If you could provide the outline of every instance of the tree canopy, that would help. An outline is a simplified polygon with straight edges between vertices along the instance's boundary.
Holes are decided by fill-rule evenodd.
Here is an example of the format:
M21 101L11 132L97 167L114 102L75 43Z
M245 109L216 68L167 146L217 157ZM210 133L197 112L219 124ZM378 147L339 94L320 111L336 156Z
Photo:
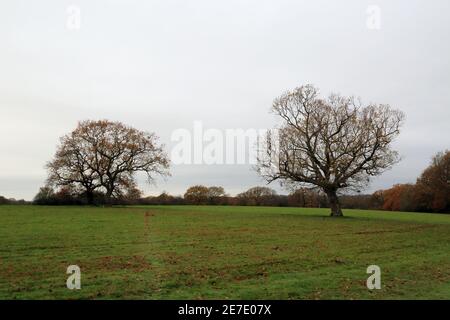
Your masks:
M158 144L158 137L153 133L143 132L118 122L113 122L105 120L80 122L74 131L62 137L53 160L46 165L49 173L48 181L49 185L64 186L70 186L85 191L89 203L92 201L95 190L102 190L108 200L130 194L138 193L135 174L139 172L144 173L147 177L149 182L153 181L155 175L165 176L169 175L169 160L162 146Z

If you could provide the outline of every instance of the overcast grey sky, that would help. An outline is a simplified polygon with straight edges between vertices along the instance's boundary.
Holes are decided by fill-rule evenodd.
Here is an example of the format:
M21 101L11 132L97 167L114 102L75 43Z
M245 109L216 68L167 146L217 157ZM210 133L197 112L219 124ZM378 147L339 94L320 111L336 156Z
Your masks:
M53 156L59 137L72 130L80 119L105 119L118 120L143 130L156 132L171 151L171 133L178 128L192 129L194 120L202 121L204 127L223 130L229 128L271 128L277 121L268 111L274 98L286 90L308 83L315 84L325 96L332 92L360 96L364 102L387 103L404 111L408 117L402 133L395 146L404 158L394 169L373 180L367 192L401 182L413 182L436 152L450 147L450 0L418 1L364 1L360 0L298 1L263 0L187 1L42 0L38 1L2 0L0 6L0 196L31 199L45 180L44 164ZM156 194L164 190L180 195L191 184L221 185L232 194L262 183L248 165L174 165L172 169L172 177L153 186L141 185L147 194ZM380 29L368 28L368 8L372 4L380 9ZM80 9L80 29L73 28L73 10L68 9L71 5Z

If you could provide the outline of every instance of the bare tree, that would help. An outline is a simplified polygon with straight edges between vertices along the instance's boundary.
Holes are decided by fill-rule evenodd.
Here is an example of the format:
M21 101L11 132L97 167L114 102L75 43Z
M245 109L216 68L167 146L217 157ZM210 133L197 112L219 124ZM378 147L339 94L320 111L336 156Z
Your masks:
M377 105L373 104L363 107L359 101L353 97L343 97L339 95L332 95L327 99L320 99L316 88L311 85L305 85L282 95L274 101L272 109L275 114L281 117L282 123L279 128L268 132L258 152L257 170L269 183L276 180L289 184L296 188L306 186L320 188L326 193L329 200L332 216L343 216L337 194L340 189L359 189L368 183L370 176L379 175L398 161L399 157L396 151L391 150L391 144L398 135L405 114L387 105Z
M72 133L61 138L60 143L53 160L46 165L49 174L47 182L51 186L59 186L57 187L72 186L84 190L89 204L92 204L94 200L94 191L102 186L99 177L98 170L93 164L91 149L77 132L78 129Z
M95 190L100 189L104 191L108 200L129 193L136 194L135 173L140 172L145 174L151 183L156 173L162 176L168 175L169 161L167 156L163 149L157 142L158 138L152 133L143 132L118 122L113 122L105 120L99 121L86 121L80 122L77 128L71 133L63 137L53 160L46 165L49 171L49 182L58 185L77 185L85 190L90 204Z

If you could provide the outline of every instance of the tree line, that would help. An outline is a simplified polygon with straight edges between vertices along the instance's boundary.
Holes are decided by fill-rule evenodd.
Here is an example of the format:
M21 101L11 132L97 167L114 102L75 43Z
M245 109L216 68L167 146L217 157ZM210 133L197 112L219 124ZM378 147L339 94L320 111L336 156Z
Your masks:
M22 199L18 200L17 200L13 198L7 198L3 196L0 196L0 205L21 205L28 204L30 203Z
M364 209L397 211L450 213L450 151L441 152L434 156L430 164L418 178L415 184L398 184L386 190L379 190L371 194L354 194L340 195L339 200L342 208L353 209ZM279 194L274 190L265 186L256 186L234 196L227 194L224 188L219 186L210 186L196 185L188 188L183 195L174 196L164 192L157 196L140 197L138 193L133 196L128 195L115 199L114 204L123 205L221 205L299 207L321 208L330 206L329 200L326 194L319 189L298 188L287 194ZM43 187L34 200L34 204L47 205L77 205L88 204L84 194L78 194L68 188L62 188L58 192L48 187ZM107 196L97 191L94 196L95 204L103 204L107 202Z
M106 194L99 191L94 192L92 199L88 201L85 193L69 186L65 186L56 190L49 186L42 187L31 203L38 205L87 205L91 204L102 205L108 204L125 205L222 205L304 207L318 208L330 206L327 195L318 189L299 188L287 194L279 194L273 189L263 186L256 186L234 196L227 194L223 187L196 185L188 188L184 194L176 196L163 192L157 196L142 197L140 193L127 193L117 198L111 203ZM450 213L450 150L435 155L430 164L417 179L416 183L397 184L387 190L379 190L371 194L354 194L340 195L339 198L342 208L353 209L371 209L376 210ZM30 204L23 200L8 199L0 195L0 204Z
M318 89L311 85L305 85L287 92L275 99L271 110L281 121L277 127L269 131L258 147L256 172L269 183L277 181L292 191L289 195L279 195L269 187L255 187L233 197L226 194L222 187L209 187L198 185L189 188L183 196L172 196L164 193L156 197L143 198L136 182L136 175L143 172L151 183L156 176L169 177L170 160L155 134L141 131L121 123L105 120L80 122L75 130L61 138L53 159L47 163L48 177L46 185L40 189L34 200L35 204L133 204L137 203L160 204L199 204L260 205L329 207L333 217L343 216L341 207L355 207L376 209L443 212L448 211L449 201L448 152L437 155L432 164L414 184L393 186L390 190L379 191L371 195L358 195L357 192L367 186L371 179L389 169L400 160L398 152L392 149L392 143L400 133L404 118L404 113L385 104L375 104L363 105L358 98L332 94L325 98L320 97Z
M450 212L450 151L441 152L434 156L430 165L423 172L417 180L415 184L398 184L378 195L381 199L383 203L382 209L394 211L412 211L435 212Z

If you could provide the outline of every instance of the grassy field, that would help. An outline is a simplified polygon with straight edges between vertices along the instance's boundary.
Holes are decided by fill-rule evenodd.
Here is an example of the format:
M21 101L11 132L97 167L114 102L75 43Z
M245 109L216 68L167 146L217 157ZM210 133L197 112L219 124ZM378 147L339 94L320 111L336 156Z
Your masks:
M279 208L252 207L164 206L117 208L51 207L26 206L0 206L0 299L248 299L450 299L450 215L345 210L343 219L327 217L329 209ZM370 291L365 287L367 265L379 264L382 274L382 289ZM81 267L81 290L67 290L66 285L66 267L74 264Z

